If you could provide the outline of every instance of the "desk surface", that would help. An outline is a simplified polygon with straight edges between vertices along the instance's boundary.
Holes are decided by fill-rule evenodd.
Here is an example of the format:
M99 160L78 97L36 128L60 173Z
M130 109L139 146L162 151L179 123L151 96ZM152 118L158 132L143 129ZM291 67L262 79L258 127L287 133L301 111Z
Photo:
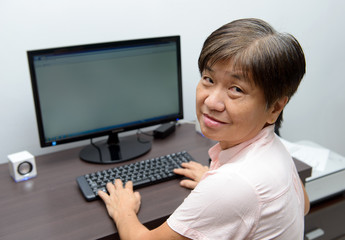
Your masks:
M108 216L102 200L90 202L85 201L75 181L76 177L88 173L109 168L121 164L101 165L83 162L78 158L81 148L72 149L36 157L38 176L25 182L16 183L10 178L7 164L0 165L0 239L97 239L117 236L117 231L115 226ZM142 197L141 209L138 215L140 221L149 227L155 227L164 221L182 202L185 197L189 194L189 190L180 187L177 180L172 180L167 182L139 189ZM177 127L175 132L167 138L162 140L154 140L151 151L134 161L142 160L175 152L186 150L198 161L204 164L208 164L208 149L215 143L195 132L194 125L184 124ZM302 180L311 175L311 170L309 166L301 162L295 161Z

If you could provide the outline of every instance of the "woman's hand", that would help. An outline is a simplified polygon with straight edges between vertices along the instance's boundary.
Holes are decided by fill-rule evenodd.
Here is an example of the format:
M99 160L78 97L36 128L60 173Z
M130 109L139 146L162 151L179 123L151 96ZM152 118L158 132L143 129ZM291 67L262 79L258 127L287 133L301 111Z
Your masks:
M109 216L116 222L120 218L125 215L132 215L132 214L136 215L139 210L141 202L141 197L139 192L133 192L133 183L130 181L126 183L125 187L123 187L123 183L120 179L116 179L114 184L108 183L106 187L109 193L109 195L103 191L99 191L98 193L100 197L104 202L106 206Z
M180 182L180 185L187 188L192 189L194 189L201 179L205 172L206 172L210 169L206 166L204 166L199 163L192 161L187 163L182 163L182 165L180 165L184 168L180 168L174 169L174 173L190 178L191 179L185 179Z

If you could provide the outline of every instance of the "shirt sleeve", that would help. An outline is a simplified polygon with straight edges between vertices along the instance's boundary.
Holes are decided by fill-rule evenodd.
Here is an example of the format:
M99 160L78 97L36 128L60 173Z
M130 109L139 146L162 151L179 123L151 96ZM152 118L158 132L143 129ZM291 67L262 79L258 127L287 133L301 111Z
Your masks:
M191 193L169 218L167 222L171 229L184 236L193 239L246 239L254 230L260 210L260 202L254 188L244 179L235 173L227 174L219 172L208 176L198 184L196 188Z

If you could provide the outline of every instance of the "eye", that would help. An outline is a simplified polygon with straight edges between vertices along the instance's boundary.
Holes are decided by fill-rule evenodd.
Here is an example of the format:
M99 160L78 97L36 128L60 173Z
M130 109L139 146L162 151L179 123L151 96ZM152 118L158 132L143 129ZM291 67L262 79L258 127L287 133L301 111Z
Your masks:
M214 83L212 79L210 77L204 76L203 75L203 79L202 77L204 84L205 84L209 85Z
M236 86L234 86L230 88L230 91L238 93L243 93L243 90L240 88Z
M229 96L232 98L237 98L243 95L244 91L239 87L235 86L233 86L229 88Z

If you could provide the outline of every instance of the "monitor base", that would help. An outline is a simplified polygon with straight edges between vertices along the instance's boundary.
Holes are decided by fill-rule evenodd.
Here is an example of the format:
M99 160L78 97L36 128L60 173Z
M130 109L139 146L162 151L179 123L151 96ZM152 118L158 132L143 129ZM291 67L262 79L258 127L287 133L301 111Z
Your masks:
M82 149L79 156L83 161L100 164L106 164L117 163L130 160L138 157L150 151L152 145L151 141L147 140L141 140L136 136L132 136L128 137L121 138L117 143L109 143L109 139L107 142L106 140L92 144L88 145Z

